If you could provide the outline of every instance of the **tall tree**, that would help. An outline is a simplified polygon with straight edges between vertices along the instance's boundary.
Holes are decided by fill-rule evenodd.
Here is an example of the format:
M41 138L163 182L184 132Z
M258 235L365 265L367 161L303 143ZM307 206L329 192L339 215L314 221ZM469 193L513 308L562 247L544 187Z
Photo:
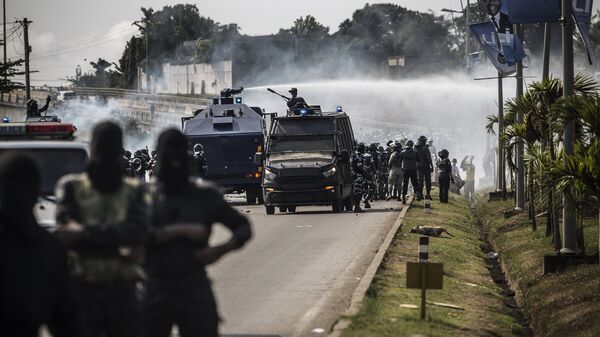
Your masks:
M0 93L7 93L17 89L21 89L24 88L24 84L18 82L14 82L12 79L16 76L24 75L26 73L23 71L18 69L24 64L24 60L20 59L15 61L9 61L5 64L0 62Z

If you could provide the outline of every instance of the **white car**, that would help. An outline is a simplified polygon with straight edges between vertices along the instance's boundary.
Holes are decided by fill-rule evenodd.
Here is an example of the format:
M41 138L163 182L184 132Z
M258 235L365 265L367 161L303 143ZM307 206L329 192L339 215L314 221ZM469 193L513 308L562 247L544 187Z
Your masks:
M35 214L39 225L52 231L55 226L55 214L56 206L54 194L54 189L58 180L66 174L83 172L89 155L89 144L82 142L74 141L72 137L60 139L53 138L52 134L61 132L61 126L73 126L69 124L52 122L54 123L6 123L0 124L0 154L7 151L16 151L28 154L37 162L41 175L41 182L39 199L35 207Z
M69 100L76 99L77 96L75 92L73 91L59 91L56 97L56 100L59 102L63 102Z

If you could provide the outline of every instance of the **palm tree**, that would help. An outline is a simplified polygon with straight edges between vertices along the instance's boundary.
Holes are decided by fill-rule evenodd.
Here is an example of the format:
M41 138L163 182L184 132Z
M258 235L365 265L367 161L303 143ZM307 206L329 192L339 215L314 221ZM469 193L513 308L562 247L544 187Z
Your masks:
M521 97L507 100L505 107L505 128L502 145L506 154L506 160L512 171L516 171L516 166L513 160L515 147L519 138L524 140L526 147L526 157L530 214L533 229L536 230L535 201L538 200L547 204L547 216L546 235L552 235L556 251L561 248L560 232L558 226L558 206L554 197L555 193L553 186L549 184L546 193L540 193L537 199L534 191L544 183L548 181L549 170L557 160L557 146L561 139L562 124L555 122L552 110L557 104L562 104L563 87L560 79L552 77L545 80L532 83L525 94ZM597 83L587 76L577 75L575 79L574 90L576 97L586 97L596 95L599 88ZM492 115L488 118L487 131L493 133L493 125L498 122L497 115ZM523 125L515 125L515 116L518 111L524 113Z

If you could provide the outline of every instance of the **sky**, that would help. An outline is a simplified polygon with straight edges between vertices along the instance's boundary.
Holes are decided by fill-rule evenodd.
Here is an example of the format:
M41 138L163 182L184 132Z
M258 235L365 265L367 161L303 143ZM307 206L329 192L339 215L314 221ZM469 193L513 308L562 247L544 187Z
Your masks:
M25 17L34 22L30 25L31 69L40 71L31 75L33 85L47 84L52 85L67 84L65 78L74 76L76 66L80 64L84 72L91 70L89 62L101 57L111 62L118 62L127 40L133 35L139 32L130 24L141 17L140 7L151 7L158 10L166 5L172 5L186 1L179 0L5 0L8 42L7 47L8 58L15 59L21 57L23 53L22 35L20 30L13 32L17 26L12 23ZM289 28L296 18L310 14L334 32L342 21L350 17L355 10L363 7L365 3L394 3L414 10L425 11L431 10L439 15L441 8L461 9L461 0L408 0L386 1L346 0L204 0L186 2L198 5L201 15L210 17L219 23L238 23L243 34L254 35L262 35L276 33L281 28ZM598 2L594 5L595 9L599 7Z
M80 64L84 72L91 70L89 62L101 57L113 62L118 62L127 40L133 35L139 32L130 24L141 17L140 7L162 8L163 6L186 2L181 0L104 0L100 1L84 0L6 0L6 22L11 23L25 17L34 22L30 25L31 69L40 71L31 75L33 85L47 84L52 85L66 84L65 78L74 76L76 66ZM186 1L197 5L201 15L210 17L221 23L238 23L243 34L254 35L262 35L276 33L281 28L289 28L296 18L310 14L334 32L342 21L350 17L355 10L364 6L366 0L205 0L201 1ZM432 10L437 13L444 7L460 9L460 0L403 0L399 1L382 1L395 3L411 9L423 11ZM20 57L23 53L22 37L20 30L11 35L16 25L7 26L8 43L7 47L8 57L14 59ZM375 4L380 1L368 1Z

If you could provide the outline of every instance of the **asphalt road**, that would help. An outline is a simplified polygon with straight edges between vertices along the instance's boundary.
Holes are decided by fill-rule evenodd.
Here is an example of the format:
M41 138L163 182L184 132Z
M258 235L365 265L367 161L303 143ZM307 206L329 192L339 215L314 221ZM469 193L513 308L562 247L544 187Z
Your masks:
M363 214L346 213L332 214L328 207L300 207L295 214L282 213L266 216L263 206L236 206L240 211L249 216L253 225L254 237L243 250L227 256L209 269L223 322L221 331L224 336L306 336L325 335L338 318L348 307L351 296L393 223L398 217L403 206L398 202L390 201L373 203L374 208ZM225 240L227 233L223 230L217 230L214 237L215 241Z

